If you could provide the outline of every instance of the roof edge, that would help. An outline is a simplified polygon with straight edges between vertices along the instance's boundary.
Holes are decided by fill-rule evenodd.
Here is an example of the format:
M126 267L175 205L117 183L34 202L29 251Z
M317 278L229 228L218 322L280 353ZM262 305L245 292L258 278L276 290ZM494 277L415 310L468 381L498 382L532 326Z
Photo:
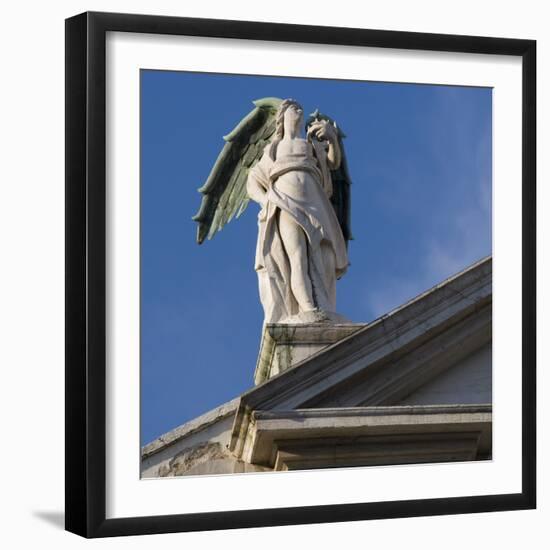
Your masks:
M163 434L141 448L141 456L142 460L148 458L153 455L176 443L182 439L199 431L233 414L238 408L240 397L237 397L232 400L225 403Z

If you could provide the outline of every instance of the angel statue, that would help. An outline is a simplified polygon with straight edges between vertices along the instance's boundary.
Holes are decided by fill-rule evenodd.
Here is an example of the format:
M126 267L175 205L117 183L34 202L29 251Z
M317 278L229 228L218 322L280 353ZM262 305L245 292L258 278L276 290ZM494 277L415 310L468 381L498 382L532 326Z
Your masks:
M225 144L206 182L198 191L203 194L200 210L193 218L198 224L197 240L200 245L206 237L210 238L235 216L240 216L251 198L260 205L255 265L259 282L259 292L266 323L347 322L344 318L336 313L336 281L346 272L348 265L347 242L351 239L349 218L350 212L350 182L343 145L344 134L333 120L316 110L307 120L304 139L302 131L304 118L302 106L293 99L264 98L254 101L255 108L224 138Z

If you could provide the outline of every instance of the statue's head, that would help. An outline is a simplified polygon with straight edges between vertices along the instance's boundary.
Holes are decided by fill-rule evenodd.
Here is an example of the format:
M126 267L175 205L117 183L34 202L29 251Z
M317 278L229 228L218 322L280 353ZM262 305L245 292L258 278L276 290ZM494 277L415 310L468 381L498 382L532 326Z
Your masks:
M293 99L284 99L278 109L276 116L276 134L275 132L276 139L281 139L284 137L285 127L287 128L292 126L301 127L303 123L303 109L299 103Z

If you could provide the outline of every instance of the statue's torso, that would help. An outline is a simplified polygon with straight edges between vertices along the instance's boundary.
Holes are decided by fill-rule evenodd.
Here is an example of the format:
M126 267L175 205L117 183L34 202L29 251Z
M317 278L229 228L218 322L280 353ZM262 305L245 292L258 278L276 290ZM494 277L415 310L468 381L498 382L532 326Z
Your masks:
M304 139L300 138L295 138L293 139L284 139L279 142L277 146L277 158L287 156L302 156L309 157L313 158L313 152L311 143Z
M277 146L275 161L270 171L271 179L278 190L288 196L300 201L307 201L313 199L312 194L317 195L322 176L310 142L300 138L288 140L281 140Z

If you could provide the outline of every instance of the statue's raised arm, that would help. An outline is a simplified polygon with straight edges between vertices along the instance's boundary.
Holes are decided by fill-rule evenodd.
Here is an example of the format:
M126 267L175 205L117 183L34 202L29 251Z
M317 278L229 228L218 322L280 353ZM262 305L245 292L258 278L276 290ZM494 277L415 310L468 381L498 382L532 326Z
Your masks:
M337 215L342 231L346 243L353 238L351 230L351 182L344 145L345 134L335 120L317 110L309 116L306 125L306 130L309 137L312 133L312 129L316 129L318 121L322 121L334 128L337 137L339 156L339 162L330 167L333 190L331 201Z

